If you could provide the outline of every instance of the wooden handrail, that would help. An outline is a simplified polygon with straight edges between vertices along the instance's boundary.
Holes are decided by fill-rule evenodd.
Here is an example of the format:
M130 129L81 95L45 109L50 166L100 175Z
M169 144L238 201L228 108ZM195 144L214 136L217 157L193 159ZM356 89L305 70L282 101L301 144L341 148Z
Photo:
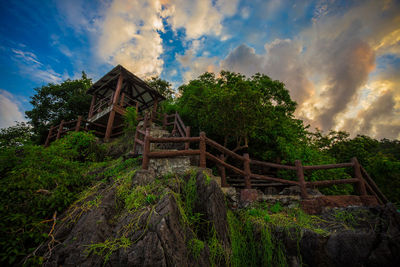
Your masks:
M328 164L324 165L308 166L303 166L304 170L317 170L328 169L341 168L352 167L355 165L352 163L341 163L337 164Z
M200 150L180 150L176 151L161 151L149 152L148 155L149 158L159 158L172 157L183 156L194 155L198 155L200 154Z
M296 166L284 165L274 163L266 162L255 160L250 160L250 164L266 166L266 167L270 167L280 169L292 170L296 170Z
M385 204L387 200L366 172L364 168L358 164L359 171L357 173L356 162L354 159L349 163L303 166L300 161L296 161L296 166L286 165L250 159L247 154L240 155L211 139L206 137L205 133L201 132L199 137L190 137L190 132L183 122L177 111L174 115L158 114L163 116L163 120L159 120L162 124L164 128L170 125L174 125L174 131L178 131L181 137L151 137L149 129L145 131L137 128L134 142L143 146L143 161L142 168L147 170L150 158L158 158L182 156L195 155L200 155L200 167L206 167L206 159L213 161L218 165L222 174L224 174L226 168L244 177L245 188L251 188L251 179L267 181L300 186L301 194L302 199L308 198L307 188L314 187L321 187L342 184L356 184L358 191L360 195L365 195L365 188L377 197L378 201ZM306 182L304 178L304 171L323 170L341 168L346 168L351 167L355 168L355 178L335 180L313 181ZM279 169L296 171L297 175L297 181L288 180L280 178L271 177L264 175L252 173L249 165L257 165ZM185 149L176 151L150 151L150 143L185 143ZM242 169L225 162L225 154L243 162ZM223 155L216 156L207 151L207 145L219 151ZM197 150L189 150L189 143L198 143L200 148ZM225 174L224 179L220 178L224 181L223 186L227 186ZM144 141L139 139L139 134L144 135ZM168 119L174 117L174 122L168 122ZM365 181L362 176L366 176ZM364 193L362 190L364 185Z
M357 183L360 181L356 178L349 178L349 179L331 180L318 181L310 182L306 182L306 186L309 187L321 187L335 185L342 184Z
M198 142L200 141L200 137L150 137L150 142L155 143L175 143L192 142Z
M388 199L386 197L380 190L376 184L366 171L364 168L365 167L360 166L361 168L361 173L363 174L364 178L366 181L367 182L366 185L370 186L370 187L381 200L384 204L388 203Z
M245 172L242 170L230 164L226 163L226 162L221 160L215 156L208 152L206 152L206 157L218 164L223 165L225 167L230 169L239 174L243 176L245 175Z
M252 173L250 176L253 178L260 180L265 180L274 182L278 182L286 184L297 185L299 185L300 184L296 181L287 180L279 178L269 177L264 175L254 174Z
M237 159L242 161L244 160L243 156L241 156L230 150L216 142L211 139L207 138L206 139L206 143L212 147L218 150L222 153L227 154Z

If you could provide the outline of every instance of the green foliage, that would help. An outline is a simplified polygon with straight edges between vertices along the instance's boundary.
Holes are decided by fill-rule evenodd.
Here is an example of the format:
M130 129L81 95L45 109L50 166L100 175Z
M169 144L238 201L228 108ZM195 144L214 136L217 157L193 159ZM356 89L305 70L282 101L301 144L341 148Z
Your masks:
M93 134L84 132L69 132L67 135L60 139L53 142L49 149L54 149L59 151L63 156L68 158L71 160L79 161L83 162L88 161L100 161L104 159L105 149L106 151L105 145L99 144L96 137Z
M34 140L37 144L41 144L45 142L50 125L57 125L63 120L68 121L77 119L78 115L87 116L90 107L91 97L85 93L92 84L91 79L87 78L86 74L83 71L81 79L73 80L67 80L59 84L49 84L35 89L35 95L31 98L32 110L25 112L30 124L33 128Z
M149 78L151 79L146 80L147 84L151 85L149 86L156 90L167 99L172 99L174 92L171 87L172 86L171 83L156 76L154 77Z
M178 110L186 122L187 120L195 131L205 130L209 136L219 141L223 141L227 145L233 144L237 146L242 145L247 145L247 142L250 137L256 137L256 133L258 129L267 128L275 120L279 120L280 117L290 117L294 111L296 103L291 100L287 90L281 82L271 80L268 76L257 74L248 79L244 76L240 74L225 71L221 71L220 75L217 79L213 73L206 73L202 75L197 79L191 81L188 85L184 85L179 88L181 95L177 100Z
M223 265L223 261L225 257L225 251L223 246L221 242L217 237L217 234L214 227L212 227L208 242L208 244L210 255L209 259L210 259L211 266L221 266Z
M135 108L131 107L127 107L126 109L126 113L124 115L124 121L125 125L124 130L126 136L130 138L127 140L132 140L131 142L135 141L133 139L135 134L137 123L137 113Z
M2 177L0 181L0 261L14 264L47 237L46 231L49 223L40 223L52 217L54 212L62 212L76 199L79 192L92 182L95 177L90 174L89 161L94 159L93 152L100 149L93 142L92 135L84 133L74 133L53 143L49 148L29 144L15 147L10 147L0 150L0 169Z
M270 211L273 213L277 213L282 211L282 208L279 202L277 202L272 206L270 207Z
M367 171L374 180L378 186L388 199L399 207L400 207L400 160L397 160L390 156L379 153L372 156L372 154L368 160L368 164L365 167Z
M107 265L106 264L109 260L113 252L114 252L120 249L125 249L129 247L132 243L130 239L123 236L122 237L111 240L107 239L106 241L102 243L98 243L89 245L85 252L88 256L92 253L103 257L103 266Z
M17 122L16 125L5 128L0 129L0 149L3 149L9 147L14 147L19 146L30 143L32 135L32 128L27 124L23 122Z
M351 212L344 210L335 210L335 214L334 212L335 218L336 220L342 222L347 225L354 225L356 224L356 220L354 216Z
M327 136L318 131L313 135L312 142L318 146L322 150L337 162L350 162L352 157L356 157L362 166L364 167L381 190L388 198L391 201L397 205L400 205L400 174L400 141L394 140L383 139L379 141L363 135L359 135L351 139L349 138L349 134L345 132L339 132L331 131ZM343 189L335 191L338 193L351 192L349 184ZM337 175L339 171L345 172L343 170L330 170L328 177L332 177L332 174ZM351 170L346 172L348 176L352 175Z
M189 180L185 183L183 189L184 209L189 225L193 225L197 223L198 223L200 215L199 213L195 213L194 210L195 204L198 198L197 193L196 176L197 172L193 171L190 176Z
M188 247L191 253L195 260L196 259L197 259L203 250L205 245L203 241L202 241L198 239L194 238L190 240L188 244Z
M276 240L271 233L271 231L265 221L260 224L254 223L252 220L253 216L259 219L259 215L254 215L250 217L243 214L237 218L232 211L228 211L228 219L230 235L232 246L231 244L230 266L287 266L286 258L284 252L284 247L280 244L279 240ZM252 214L259 214L253 210Z

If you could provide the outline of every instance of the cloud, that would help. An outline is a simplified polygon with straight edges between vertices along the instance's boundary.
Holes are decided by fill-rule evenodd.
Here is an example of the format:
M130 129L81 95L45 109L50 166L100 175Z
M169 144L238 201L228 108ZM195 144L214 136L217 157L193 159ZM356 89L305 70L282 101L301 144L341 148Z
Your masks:
M0 128L5 128L11 126L15 124L15 121L21 122L26 120L22 111L21 112L20 103L16 98L16 97L7 91L0 89Z
M221 37L221 39L225 39L228 37L223 34L223 27L222 22L227 17L233 16L237 11L238 0L219 0L215 1L209 0L195 1L197 0L172 0L168 1L165 1L165 9L162 16L166 17L167 21L176 32L179 29L184 29L187 39L196 39L204 35L213 35Z
M101 34L98 40L98 48L97 50L98 56L106 62L115 65L120 63L136 74L142 77L146 77L160 74L162 70L163 61L160 57L163 52L162 41L158 31L163 31L163 22L160 14L161 10L161 5L160 1L142 1L114 0L106 11L105 18L101 26Z
M302 48L300 44L294 41L288 39L284 40L277 39L272 42L265 44L265 52L257 55L254 49L244 44L237 47L229 53L227 57L220 63L221 69L229 70L241 73L250 76L258 72L269 75L271 78L280 80L284 82L289 90L293 99L301 104L312 94L313 84L308 80L306 71L301 60L301 52Z
M48 83L58 83L62 81L62 75L54 71L50 66L46 66L40 62L38 58L33 52L27 51L23 51L19 49L15 49L11 48L12 55L12 59L16 62L19 69L20 75L26 76L30 78L35 81L43 83L43 82Z
M400 122L394 118L400 107L400 81L393 78L387 79L379 74L388 72L387 67L377 66L380 58L389 55L400 60L400 3L393 1L372 1L352 3L345 9L331 1L322 1L315 8L311 24L296 35L290 39L275 39L264 44L264 51L257 51L244 42L231 50L225 58L214 63L216 70L225 69L242 73L248 76L258 72L264 73L275 79L283 81L290 92L293 99L300 103L296 115L315 126L324 130L337 129L347 125L345 129L354 133L364 133L379 137L388 136L397 137L396 131ZM265 5L266 9L274 12L282 7L278 2L272 1ZM385 79L386 84L391 83L390 94L378 86ZM197 57L192 54L188 53L184 55L190 57L190 62L196 62ZM399 66L392 67L398 76ZM379 107L369 105L376 100ZM378 79L374 81L373 77L378 74Z
M183 79L185 83L189 82L191 80L196 78L205 72L215 72L213 73L219 72L219 68L217 65L218 57L209 57L206 52L199 56L197 56L197 51L201 48L202 44L202 40L197 40L192 42L188 49L187 49L183 55L176 55L176 59L181 65L183 69Z

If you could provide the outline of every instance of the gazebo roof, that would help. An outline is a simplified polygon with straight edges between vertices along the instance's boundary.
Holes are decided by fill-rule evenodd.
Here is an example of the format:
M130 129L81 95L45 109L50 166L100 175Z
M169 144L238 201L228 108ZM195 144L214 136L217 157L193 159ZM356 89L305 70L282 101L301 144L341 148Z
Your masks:
M105 97L108 91L115 91L118 78L121 74L123 75L122 92L125 92L126 95L132 99L138 102L140 110L146 109L152 105L157 98L158 102L166 99L163 96L141 79L120 65L118 65L92 85L87 91L87 94L95 94L99 96Z

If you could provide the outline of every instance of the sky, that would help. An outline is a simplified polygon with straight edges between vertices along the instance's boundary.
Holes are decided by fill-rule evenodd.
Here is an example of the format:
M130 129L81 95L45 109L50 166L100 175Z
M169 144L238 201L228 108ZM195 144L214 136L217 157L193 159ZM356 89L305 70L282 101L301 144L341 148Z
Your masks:
M30 99L35 93L34 89L50 83L59 83L67 79L79 79L83 70L95 81L101 77L119 63L144 80L155 75L167 80L176 88L207 71L218 74L220 70L228 70L242 73L249 77L258 72L284 82L292 97L298 104L295 116L311 126L327 132L331 130L346 130L353 135L364 134L377 138L400 139L400 0L357 1L339 0L308 0L304 1L284 0L195 0L103 0L91 1L87 0L11 1L0 0L0 128L12 125L17 121L26 121L24 112L31 109Z

